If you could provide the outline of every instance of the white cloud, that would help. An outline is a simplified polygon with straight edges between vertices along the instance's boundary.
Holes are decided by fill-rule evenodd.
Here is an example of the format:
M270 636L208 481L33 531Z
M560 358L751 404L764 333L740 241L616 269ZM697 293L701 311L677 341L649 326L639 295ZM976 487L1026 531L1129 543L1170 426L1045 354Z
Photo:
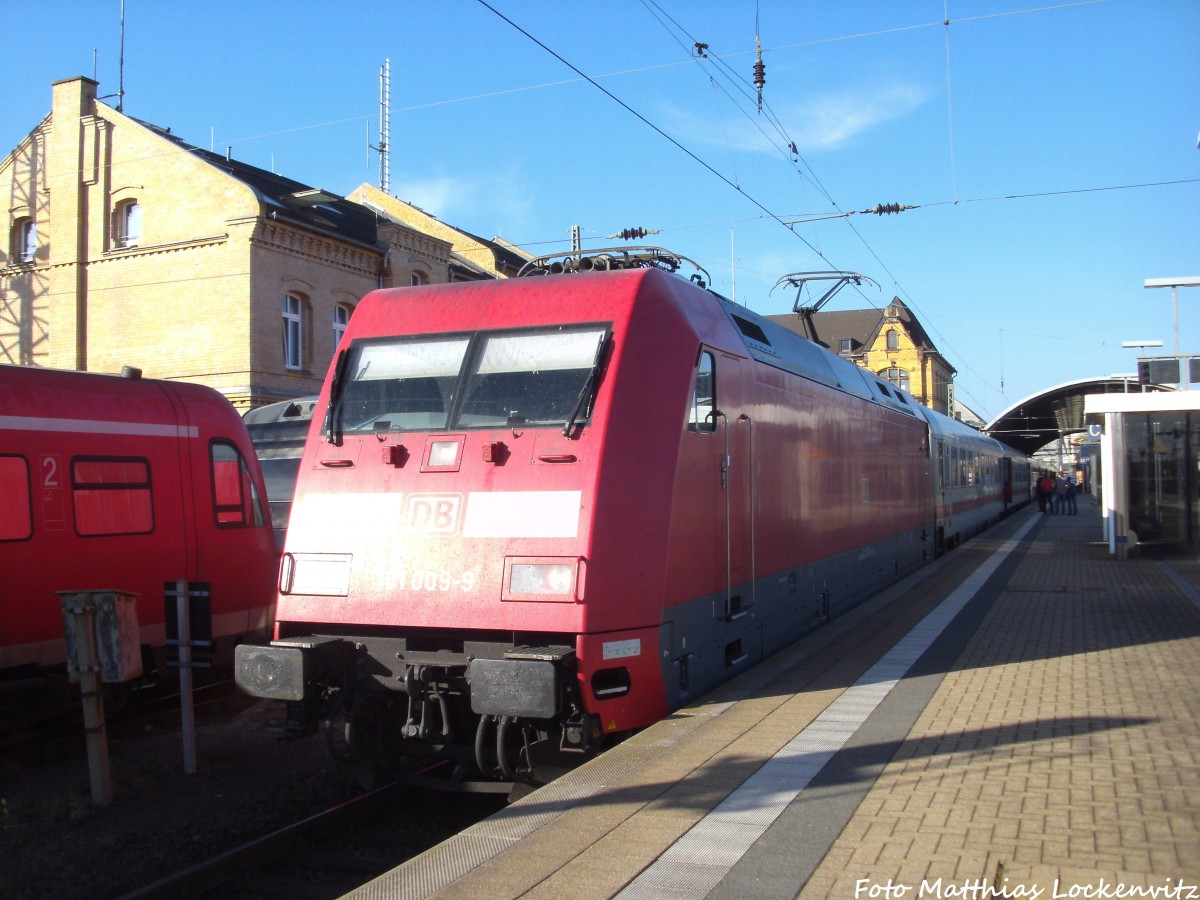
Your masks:
M393 189L394 195L418 207L442 221L489 238L501 228L508 231L525 227L531 218L532 202L518 173L513 171L496 170L481 178L461 178L445 175L402 182Z
M884 123L904 117L922 104L926 98L924 91L912 84L894 83L889 85L849 88L794 102L774 100L771 105L789 138L802 154L810 151L839 149ZM713 115L701 117L685 111L673 110L668 113L672 120L671 130L686 142L696 142L740 151L775 153L782 139L766 119L756 120L761 130L736 112L723 111L724 126L715 127Z
M895 84L870 91L850 89L816 98L782 114L781 117L800 149L837 149L880 124L903 117L923 103L925 98L924 93L913 85Z
M403 182L397 185L393 192L397 197L444 221L451 221L455 213L468 199L472 191L470 184L448 176L442 176L420 180Z

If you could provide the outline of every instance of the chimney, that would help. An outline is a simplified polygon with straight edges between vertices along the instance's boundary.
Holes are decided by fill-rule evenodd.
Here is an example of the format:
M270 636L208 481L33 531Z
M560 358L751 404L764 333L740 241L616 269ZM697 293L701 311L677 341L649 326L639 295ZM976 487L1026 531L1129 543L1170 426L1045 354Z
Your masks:
M54 266L50 271L49 296L51 300L48 318L53 347L50 363L59 367L87 370L87 277L89 217L87 183L92 179L85 155L85 121L89 124L94 117L98 82L79 76L53 83L51 127L47 140L46 163L53 187L49 199L49 233L48 250Z

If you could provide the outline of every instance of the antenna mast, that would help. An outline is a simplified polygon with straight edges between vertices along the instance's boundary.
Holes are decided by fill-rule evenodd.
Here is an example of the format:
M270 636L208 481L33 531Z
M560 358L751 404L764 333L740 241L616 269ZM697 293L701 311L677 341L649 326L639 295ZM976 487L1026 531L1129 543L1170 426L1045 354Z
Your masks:
M117 108L118 112L123 113L123 98L124 94L123 81L124 59L125 25L125 0L121 1L120 35L119 82L117 97L118 101Z
M380 188L386 194L390 194L390 58L385 58L385 62L380 71L380 142L377 148L380 155Z

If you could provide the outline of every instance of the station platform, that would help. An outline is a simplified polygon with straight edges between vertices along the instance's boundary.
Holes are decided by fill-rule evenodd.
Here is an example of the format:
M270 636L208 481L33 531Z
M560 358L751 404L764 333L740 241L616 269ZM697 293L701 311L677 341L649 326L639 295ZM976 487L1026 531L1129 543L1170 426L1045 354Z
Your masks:
M771 898L1200 897L1200 558L1135 555L1123 562L1109 557L1097 507L1083 494L1075 516L1022 511L694 704L354 893L355 898Z

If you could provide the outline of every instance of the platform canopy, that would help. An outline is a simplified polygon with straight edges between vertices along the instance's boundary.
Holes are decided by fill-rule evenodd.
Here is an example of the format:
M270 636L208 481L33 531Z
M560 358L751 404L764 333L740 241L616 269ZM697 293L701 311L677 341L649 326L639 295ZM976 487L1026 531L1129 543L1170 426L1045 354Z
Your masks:
M1108 376L1083 379L1056 386L1030 396L1010 407L985 426L984 432L1028 456L1060 438L1087 431L1084 414L1084 397L1088 395L1116 393L1140 393L1144 389L1135 379L1119 376ZM1156 386L1150 386L1146 390L1163 390Z

